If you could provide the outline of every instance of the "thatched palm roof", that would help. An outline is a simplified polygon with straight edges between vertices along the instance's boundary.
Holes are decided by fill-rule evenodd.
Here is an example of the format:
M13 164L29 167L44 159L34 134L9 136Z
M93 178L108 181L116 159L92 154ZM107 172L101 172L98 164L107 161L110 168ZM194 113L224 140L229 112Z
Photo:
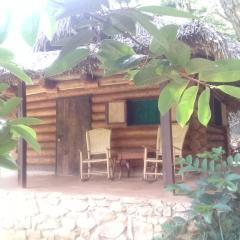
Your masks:
M240 58L240 43L226 37L221 33L216 31L213 27L196 20L184 24L179 27L178 38L182 40L192 47L192 51L194 56L212 59L233 58ZM68 21L64 21L61 23L65 26L61 26L54 36L52 44L49 42L46 37L42 35L39 39L35 48L38 52L33 53L30 61L25 63L22 67L34 78L40 78L44 79L44 69L48 66L55 60L59 53L59 50L55 51L47 51L52 49L55 41L74 34L76 33L72 26L69 18ZM96 61L89 59L88 60L75 67L75 68L61 75L85 71L91 71L92 65L96 66ZM141 44L147 48L151 40L151 39L147 32L140 27L138 27L136 37ZM0 75L0 81L15 81L15 78L8 73L2 72ZM134 46L135 43L130 39L120 36L119 36L118 40L128 43L130 45ZM155 20L156 25L161 25L159 19Z

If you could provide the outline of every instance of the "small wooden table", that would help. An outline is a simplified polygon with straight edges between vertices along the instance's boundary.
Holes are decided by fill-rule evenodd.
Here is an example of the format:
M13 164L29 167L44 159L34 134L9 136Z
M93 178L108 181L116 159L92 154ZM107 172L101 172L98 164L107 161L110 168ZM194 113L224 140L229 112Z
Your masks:
M131 160L143 160L144 154L144 149L142 148L138 148L140 149L124 149L118 152L117 157L120 169L119 178L119 180L122 176L123 167L125 166L127 170L127 176L130 177L130 172L131 168L130 163Z

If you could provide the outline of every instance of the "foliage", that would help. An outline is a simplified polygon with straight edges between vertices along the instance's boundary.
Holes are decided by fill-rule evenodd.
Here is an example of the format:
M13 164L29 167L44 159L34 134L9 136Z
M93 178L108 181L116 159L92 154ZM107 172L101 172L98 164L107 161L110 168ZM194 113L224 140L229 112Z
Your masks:
M29 125L39 124L40 120L33 118L20 118L16 119L12 116L16 113L16 109L21 102L21 99L17 97L13 97L9 99L5 99L4 95L4 91L8 90L8 85L4 83L0 83L0 167L12 169L17 169L16 163L11 156L11 152L15 150L17 143L18 138L21 137L25 139L30 146L36 151L40 151L40 147L36 139L36 134L34 130L29 127Z
M107 0L82 1L74 0L69 1L63 0L56 0L54 1L49 1L49 12L56 12L55 16L57 20L62 20L74 16L76 21L75 28L76 34L68 37L56 43L56 45L62 48L61 53L54 63L46 70L46 76L50 76L62 73L90 57L97 57L106 75L110 75L122 73L126 74L137 86L166 83L164 88L163 88L159 97L159 109L162 114L167 113L175 104L177 111L177 121L182 126L187 124L194 110L196 105L198 105L198 119L206 127L211 117L210 104L210 95L215 91L220 91L236 98L240 98L240 92L238 87L231 86L235 82L239 80L239 72L240 60L225 60L213 61L192 56L191 48L183 42L177 39L177 32L178 26L171 24L158 29L153 21L156 16L166 16L186 18L195 18L192 14L188 12L167 6L147 6L129 7L129 1L120 1L120 9L112 8ZM136 36L136 26L140 26L148 32L152 39L147 51L139 51L139 49L146 49L146 46L139 42ZM24 33L24 37L28 43L34 41L28 38L27 30L30 27L27 25ZM133 43L131 45L119 40L117 40L123 38ZM37 21L28 22L28 24L36 24Z
M239 228L240 220L240 213L239 209L240 205L240 175L229 170L235 165L240 166L240 154L238 153L233 156L227 156L222 148L213 148L212 151L207 151L200 153L195 157L189 156L180 160L183 165L186 165L179 171L186 172L195 172L204 174L203 178L197 181L195 186L189 186L185 184L179 184L171 185L167 188L172 191L179 191L187 194L192 200L192 204L188 214L188 219L184 219L179 217L171 219L171 220L163 225L164 235L158 239L164 240L181 239L185 239L184 236L188 236L188 239L222 240L226 239L237 240L240 238L240 232Z

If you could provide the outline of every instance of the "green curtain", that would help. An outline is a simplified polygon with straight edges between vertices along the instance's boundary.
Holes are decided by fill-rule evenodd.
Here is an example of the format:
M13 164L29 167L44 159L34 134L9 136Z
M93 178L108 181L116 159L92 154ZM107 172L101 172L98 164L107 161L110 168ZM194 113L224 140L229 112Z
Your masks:
M127 103L127 121L128 125L138 125L155 124L159 124L160 122L160 114L158 108L158 99L138 99L134 100L128 100Z

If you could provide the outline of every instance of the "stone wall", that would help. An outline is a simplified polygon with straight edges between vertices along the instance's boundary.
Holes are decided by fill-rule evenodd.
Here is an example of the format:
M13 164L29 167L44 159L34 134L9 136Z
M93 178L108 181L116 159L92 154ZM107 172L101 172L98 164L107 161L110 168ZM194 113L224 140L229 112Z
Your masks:
M3 240L25 240L29 239L38 240L38 239L59 240L63 239L68 240L109 240L113 239L120 240L149 240L161 233L161 224L169 218L173 216L185 216L186 210L189 206L189 202L183 203L169 203L155 199L149 200L124 197L115 197L72 195L68 195L60 193L47 193L39 192L37 193L25 191L0 191L0 239Z

